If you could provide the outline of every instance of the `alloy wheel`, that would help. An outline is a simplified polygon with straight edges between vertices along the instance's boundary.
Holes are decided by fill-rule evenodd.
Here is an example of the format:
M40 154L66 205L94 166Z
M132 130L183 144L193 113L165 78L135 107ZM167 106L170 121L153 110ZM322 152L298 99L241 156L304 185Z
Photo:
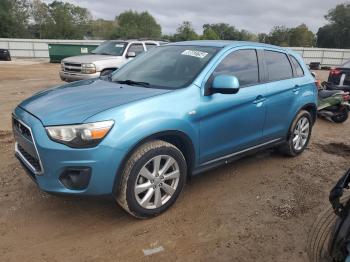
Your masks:
M295 127L293 134L293 144L294 150L298 150L296 151L302 150L306 143L307 143L310 133L310 123L308 118L304 116L299 119Z
M153 209L158 208L162 206L171 199L176 190L179 183L180 175L180 171L179 166L176 160L172 157L168 155L157 155L148 161L141 169L136 179L134 190L135 197L139 205L147 209Z

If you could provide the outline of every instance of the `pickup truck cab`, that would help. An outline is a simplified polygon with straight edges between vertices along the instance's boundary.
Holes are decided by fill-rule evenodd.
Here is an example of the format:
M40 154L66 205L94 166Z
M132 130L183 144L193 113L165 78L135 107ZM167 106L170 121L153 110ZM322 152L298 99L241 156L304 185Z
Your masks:
M75 56L66 58L61 61L60 78L64 81L70 82L80 80L95 78L101 76L108 75L138 55L155 47L161 44L157 41L121 40L109 40L102 43L88 55Z
M137 57L107 77L79 81L40 92L22 102L13 112L13 131L15 136L16 154L40 188L47 192L78 195L113 195L121 206L135 217L152 217L168 209L178 197L188 177L229 162L246 154L276 146L287 155L296 156L302 153L308 144L317 114L317 88L313 77L298 54L290 50L266 44L234 41L189 41L168 44L157 47Z

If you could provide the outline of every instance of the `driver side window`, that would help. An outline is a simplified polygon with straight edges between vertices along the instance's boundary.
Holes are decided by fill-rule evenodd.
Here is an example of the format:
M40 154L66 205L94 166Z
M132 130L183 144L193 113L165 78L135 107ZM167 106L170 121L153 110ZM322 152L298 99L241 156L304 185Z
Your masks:
M128 49L128 52L135 52L136 56L140 54L145 51L143 45L141 44L131 44Z
M259 73L257 55L256 50L252 49L245 49L243 50L238 50L231 53L226 56L215 69L212 76L214 77L218 75L231 75L236 77L239 81L241 87L244 86L257 84L259 81Z

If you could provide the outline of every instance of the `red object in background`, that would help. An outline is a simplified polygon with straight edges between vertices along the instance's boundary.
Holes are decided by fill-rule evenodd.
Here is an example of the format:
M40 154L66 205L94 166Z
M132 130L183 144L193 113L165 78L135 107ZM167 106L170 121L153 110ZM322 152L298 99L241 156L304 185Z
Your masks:
M346 101L350 101L350 94L349 93L345 93L344 95L343 93L343 100Z
M330 75L339 75L341 72L341 70L337 69L331 69L330 71Z

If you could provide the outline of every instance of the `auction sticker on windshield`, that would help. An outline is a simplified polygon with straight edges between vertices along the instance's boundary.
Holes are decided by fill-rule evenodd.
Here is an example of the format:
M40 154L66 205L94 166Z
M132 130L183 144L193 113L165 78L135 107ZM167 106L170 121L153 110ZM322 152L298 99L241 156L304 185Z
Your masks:
M209 54L206 52L199 51L193 50L186 50L181 53L183 55L191 56L199 58L203 58L207 55Z

